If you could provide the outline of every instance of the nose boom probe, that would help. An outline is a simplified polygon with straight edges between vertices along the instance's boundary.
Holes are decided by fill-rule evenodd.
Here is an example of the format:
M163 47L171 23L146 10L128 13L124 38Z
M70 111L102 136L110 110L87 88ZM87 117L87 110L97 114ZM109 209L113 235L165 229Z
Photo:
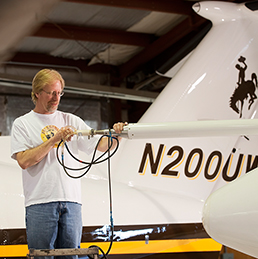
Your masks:
M222 136L228 136L251 135L258 135L258 119L246 119L244 120L220 120L180 122L152 123L141 123L129 124L123 127L123 131L119 134L112 129L94 130L95 129L87 130L77 130L75 134L79 136L107 135L111 134L114 136L118 136L129 139L135 139L158 138L169 138L192 137L199 137Z

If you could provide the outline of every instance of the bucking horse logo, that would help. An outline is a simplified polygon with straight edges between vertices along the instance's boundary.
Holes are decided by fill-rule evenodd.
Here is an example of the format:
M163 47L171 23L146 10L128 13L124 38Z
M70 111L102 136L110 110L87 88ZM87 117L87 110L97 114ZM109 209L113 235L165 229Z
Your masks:
M247 100L249 96L249 103L248 108L249 110L257 97L255 93L257 85L257 75L254 73L252 73L251 78L251 80L245 80L245 72L247 68L247 66L245 62L246 58L242 56L239 57L238 62L243 64L243 66L242 67L240 63L235 66L238 71L239 69L239 73L237 85L233 94L230 99L230 106L233 110L239 114L240 118L242 117L243 107L245 99ZM240 104L240 107L236 107L239 106Z

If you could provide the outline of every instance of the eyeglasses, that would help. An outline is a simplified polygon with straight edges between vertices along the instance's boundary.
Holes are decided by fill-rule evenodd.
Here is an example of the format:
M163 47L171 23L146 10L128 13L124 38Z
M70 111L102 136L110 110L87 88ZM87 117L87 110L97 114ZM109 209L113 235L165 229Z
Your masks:
M59 96L60 97L64 95L64 94L63 90L62 92L58 92L54 91L48 92L43 89L41 90L43 91L50 96L50 95L53 96Z

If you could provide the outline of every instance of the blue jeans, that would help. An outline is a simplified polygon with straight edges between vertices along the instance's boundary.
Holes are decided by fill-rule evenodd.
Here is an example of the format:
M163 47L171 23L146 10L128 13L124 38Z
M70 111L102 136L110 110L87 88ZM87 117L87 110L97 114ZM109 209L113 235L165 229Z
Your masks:
M26 207L26 228L27 236L28 248L41 249L75 248L79 248L80 246L82 232L82 228L81 205L76 203L70 202L52 202L50 203L33 205ZM57 259L62 259L66 258L73 259L79 258L76 256L58 256ZM37 257L42 258L50 259L54 257Z

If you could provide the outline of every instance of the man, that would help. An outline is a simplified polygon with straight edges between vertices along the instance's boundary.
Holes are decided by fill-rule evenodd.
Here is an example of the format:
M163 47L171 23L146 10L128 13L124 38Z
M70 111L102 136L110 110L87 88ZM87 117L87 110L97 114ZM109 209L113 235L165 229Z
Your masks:
M48 69L43 69L36 74L32 82L32 99L35 105L34 110L16 119L13 124L11 139L11 154L12 158L16 159L22 170L26 212L26 228L28 245L29 249L77 248L80 246L82 226L81 211L81 199L80 180L76 180L68 177L64 172L62 167L58 162L56 156L56 148L58 143L62 140L66 140L70 150L77 156L79 149L89 154L93 151L99 139L95 137L89 139L86 137L72 138L73 134L72 126L78 130L90 129L80 118L72 114L61 112L57 110L63 91L65 83L62 77L57 71ZM98 146L98 150L103 152L107 149L108 143L108 138L102 138ZM116 123L113 127L116 132L120 133L125 123ZM76 167L73 159L68 156L65 162L70 167ZM112 148L116 145L114 140Z

